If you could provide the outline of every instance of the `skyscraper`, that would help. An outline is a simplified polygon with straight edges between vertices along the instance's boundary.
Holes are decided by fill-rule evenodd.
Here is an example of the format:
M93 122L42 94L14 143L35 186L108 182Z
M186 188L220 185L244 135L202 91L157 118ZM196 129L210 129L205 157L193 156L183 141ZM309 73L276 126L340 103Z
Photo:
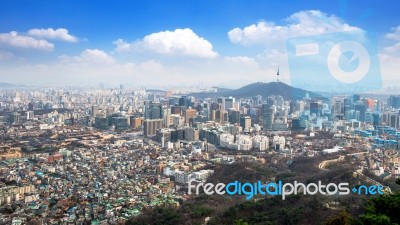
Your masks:
M196 110L194 109L186 109L184 112L185 122L188 123L189 123L190 118L192 118L196 117Z
M225 98L225 105L224 110L229 110L227 109L233 108L235 100L234 98L230 97L229 98Z
M242 116L240 119L240 126L244 129L250 129L251 127L251 120L250 116Z
M162 117L162 108L161 104L155 103L150 103L152 102L145 104L145 111L144 116L145 114L145 119L161 119Z
M233 124L238 123L240 123L240 111L232 109L228 109L228 119L229 123Z
M96 117L99 113L99 107L97 106L92 106L91 115L92 117Z
M354 109L359 112L360 117L359 118L360 121L363 122L365 121L365 115L367 107L366 106L363 101L359 101L354 105Z
M16 124L20 123L20 114L17 112L13 112L15 113L11 113L9 117L10 123L12 124Z
M163 127L163 119L152 119L150 120L144 120L143 125L143 134L146 136L152 136L156 135L156 130L157 130Z
M217 100L217 104L218 102L221 106L221 109L224 110L225 110L225 98L223 97L219 97Z
M274 110L271 108L267 108L262 110L264 111L263 114L263 126L264 130L272 130L272 126L274 119Z

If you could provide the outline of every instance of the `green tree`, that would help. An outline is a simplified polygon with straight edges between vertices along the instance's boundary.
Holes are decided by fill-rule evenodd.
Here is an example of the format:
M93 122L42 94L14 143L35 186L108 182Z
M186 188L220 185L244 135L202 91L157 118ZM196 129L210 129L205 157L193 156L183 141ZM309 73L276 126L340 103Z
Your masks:
M400 211L400 193L394 193L396 194L384 195L370 199L366 209L366 213L360 216L355 222L355 224L371 225L376 224L400 224L400 218L398 215Z
M341 210L339 214L330 217L325 221L324 221L323 225L351 225L351 215L344 210Z
M249 224L242 219L237 220L235 221L235 225L247 225Z
M389 225L394 223L391 223L391 219L385 215L370 214L366 214L359 217L358 221L355 222L356 225Z

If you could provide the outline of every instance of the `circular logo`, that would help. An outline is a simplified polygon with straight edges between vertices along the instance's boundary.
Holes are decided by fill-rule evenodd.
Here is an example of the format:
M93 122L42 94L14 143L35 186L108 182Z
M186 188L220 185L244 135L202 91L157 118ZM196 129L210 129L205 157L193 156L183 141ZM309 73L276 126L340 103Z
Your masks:
M343 41L333 46L330 51L327 58L327 63L329 71L335 79L341 82L346 83L354 83L360 81L366 75L370 68L370 57L368 51L359 43L355 41ZM341 64L351 65L350 66L358 63L358 66L354 69L350 71L342 69ZM344 54L349 53L351 54Z

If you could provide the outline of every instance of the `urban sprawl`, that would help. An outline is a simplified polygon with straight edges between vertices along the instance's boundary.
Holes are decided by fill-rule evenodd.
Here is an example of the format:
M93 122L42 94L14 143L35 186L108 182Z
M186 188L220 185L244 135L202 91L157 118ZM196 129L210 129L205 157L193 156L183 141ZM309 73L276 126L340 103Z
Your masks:
M185 187L190 179L205 181L212 173L215 165L246 161L272 164L289 163L297 157L313 157L323 154L351 151L358 166L360 171L367 171L383 178L398 178L400 173L399 137L400 117L400 96L386 96L368 97L355 94L316 98L311 98L308 93L298 99L285 99L281 96L266 96L234 97L218 95L218 88L211 89L217 97L199 98L194 94L169 91L128 89L122 86L114 89L109 88L85 89L80 88L54 89L20 87L13 89L2 89L0 93L0 223L21 225L34 218L48 224L82 224L85 220L95 224L118 224L140 214L144 209L165 205L177 207L190 197Z

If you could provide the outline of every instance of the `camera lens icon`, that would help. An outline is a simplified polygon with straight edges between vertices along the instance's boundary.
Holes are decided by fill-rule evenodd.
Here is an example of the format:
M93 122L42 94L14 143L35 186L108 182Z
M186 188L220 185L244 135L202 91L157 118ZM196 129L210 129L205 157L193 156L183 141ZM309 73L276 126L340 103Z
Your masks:
M328 55L327 60L327 64L330 74L336 79L341 82L346 83L353 83L358 82L363 79L368 72L370 68L370 57L368 51L359 42L353 41L342 41L342 42L335 44L331 49ZM344 70L343 67L354 67L354 64L357 64L356 68L352 70Z
M382 87L382 79L376 42L376 37L370 33L366 37L366 34L358 31L351 31L347 32L342 32L308 36L289 38L286 43L287 49L291 85L298 88L315 91L338 93L352 93L363 92L373 90L380 90Z

